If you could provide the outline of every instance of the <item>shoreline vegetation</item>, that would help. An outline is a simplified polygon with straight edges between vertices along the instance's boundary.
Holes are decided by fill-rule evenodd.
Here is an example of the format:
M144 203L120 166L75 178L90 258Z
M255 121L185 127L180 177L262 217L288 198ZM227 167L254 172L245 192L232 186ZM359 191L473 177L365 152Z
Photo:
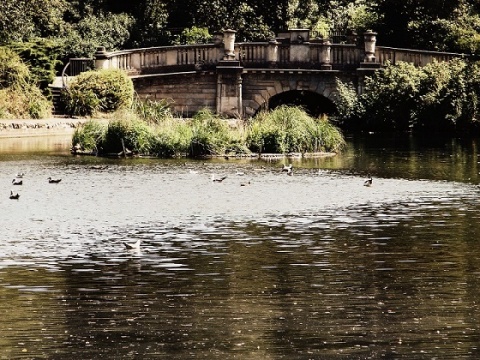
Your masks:
M136 156L166 158L186 157L191 158L203 158L222 157L226 159L235 158L309 157L320 156L332 156L343 149L346 143L341 131L324 116L316 119L311 117L301 108L281 106L272 111L258 114L255 118L246 121L238 119L225 119L206 109L187 119L173 117L167 109L155 102L142 104L142 109L148 106L151 110L142 112L143 116L131 111L117 112L113 115L111 120L88 120L76 128L72 137L72 155L90 155L108 157L131 157Z

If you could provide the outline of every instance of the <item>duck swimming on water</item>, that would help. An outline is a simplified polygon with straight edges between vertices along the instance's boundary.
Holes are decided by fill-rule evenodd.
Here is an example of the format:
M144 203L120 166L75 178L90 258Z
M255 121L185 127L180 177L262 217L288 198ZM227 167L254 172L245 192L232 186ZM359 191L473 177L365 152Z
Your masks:
M11 189L10 197L8 198L13 199L19 199L20 195L18 193L14 193Z
M214 182L221 182L227 178L227 176L223 176L218 178L213 174L212 173L211 180Z
M369 179L365 180L364 185L365 186L369 187L372 186L373 181L371 176L369 173L368 178Z
M13 179L12 182L13 185L21 185L23 184L23 180Z
M62 180L60 179L54 179L50 177L46 179L49 181L47 182L52 183L58 183Z

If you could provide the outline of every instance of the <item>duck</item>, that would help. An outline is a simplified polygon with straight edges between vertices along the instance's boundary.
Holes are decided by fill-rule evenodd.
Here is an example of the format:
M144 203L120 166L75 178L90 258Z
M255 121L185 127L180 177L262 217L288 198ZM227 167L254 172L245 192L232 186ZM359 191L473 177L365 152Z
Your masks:
M15 185L21 185L23 184L23 180L19 180L15 178L15 179L12 180L12 184Z
M371 176L369 173L368 177L367 181L366 179L363 185L368 187L372 186L373 181Z
M60 179L54 179L50 177L47 178L49 179L47 179L49 183L58 183L62 180Z
M24 173L17 173L16 176L16 178L23 178L24 177Z
M292 171L293 170L293 166L294 165L290 164L287 166L288 165L283 165L282 170L282 172L287 172L287 173Z
M126 249L131 250L135 249L139 249L140 248L141 240L142 239L138 239L135 243L131 244L125 242L123 243Z
M18 193L14 193L11 189L10 197L8 198L13 199L19 199L20 195Z
M212 174L211 178L213 182L221 182L227 178L227 176L223 176L219 178L216 178L214 174Z

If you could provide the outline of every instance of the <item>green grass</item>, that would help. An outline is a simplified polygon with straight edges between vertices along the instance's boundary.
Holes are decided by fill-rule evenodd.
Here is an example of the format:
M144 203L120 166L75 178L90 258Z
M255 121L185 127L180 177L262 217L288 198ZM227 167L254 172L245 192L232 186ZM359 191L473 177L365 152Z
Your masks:
M76 130L72 139L73 145L88 151L98 152L99 155L110 153L120 153L124 146L135 153L165 158L186 156L187 157L202 157L245 154L253 152L263 153L320 152L336 152L341 150L345 143L342 133L324 117L316 119L309 116L300 108L282 106L270 112L265 112L250 120L245 126L240 121L234 124L206 109L196 114L193 119L174 118L169 111L165 109L165 104L151 102L136 107L136 112L119 112L109 122L104 124L93 120Z

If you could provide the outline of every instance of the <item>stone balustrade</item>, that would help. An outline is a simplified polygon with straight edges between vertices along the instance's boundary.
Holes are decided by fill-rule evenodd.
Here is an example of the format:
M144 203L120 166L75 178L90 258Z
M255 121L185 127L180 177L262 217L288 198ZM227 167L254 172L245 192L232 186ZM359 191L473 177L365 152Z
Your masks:
M99 48L95 56L95 65L97 69L110 68L122 69L132 74L140 74L159 73L173 71L175 67L179 71L208 69L225 60L239 61L241 66L248 68L254 67L315 68L323 70L344 70L362 67L380 67L388 61L394 63L401 61L410 62L417 66L423 66L435 60L444 61L463 56L459 54L376 46L376 33L369 31L364 34L363 44L361 48L354 44L333 44L327 39L318 38L310 40L308 30L302 29L294 29L279 38L266 42L253 42L235 43L235 32L231 30L226 30L222 38L217 36L215 43L190 45L168 46L145 48L110 52L106 52L104 48Z

